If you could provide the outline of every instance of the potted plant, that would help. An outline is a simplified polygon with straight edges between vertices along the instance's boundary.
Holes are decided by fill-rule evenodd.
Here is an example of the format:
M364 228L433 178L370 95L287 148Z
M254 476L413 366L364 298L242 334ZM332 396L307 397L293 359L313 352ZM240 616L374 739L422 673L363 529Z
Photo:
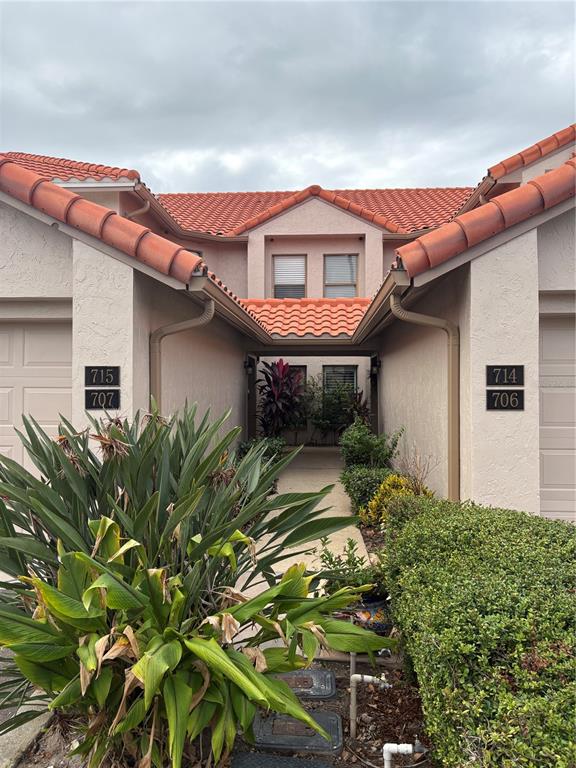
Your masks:
M324 589L329 595L345 586L353 588L368 584L372 585L370 590L362 592L361 601L353 606L353 615L358 622L379 634L388 634L393 627L389 617L389 598L385 583L384 551L380 551L366 558L358 553L358 543L349 537L342 554L336 554L329 549L327 538L322 538L319 553L321 567L319 577L324 579Z

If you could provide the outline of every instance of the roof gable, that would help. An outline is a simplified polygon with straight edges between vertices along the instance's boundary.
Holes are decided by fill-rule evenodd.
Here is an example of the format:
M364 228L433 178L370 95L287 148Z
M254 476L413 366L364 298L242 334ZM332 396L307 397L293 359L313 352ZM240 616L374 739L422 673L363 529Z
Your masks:
M316 184L299 191L159 194L156 198L182 228L228 236L238 236L285 212L307 200L315 198L331 204L390 232L405 234L437 226L449 220L460 210L473 191L471 187L353 190L325 190Z

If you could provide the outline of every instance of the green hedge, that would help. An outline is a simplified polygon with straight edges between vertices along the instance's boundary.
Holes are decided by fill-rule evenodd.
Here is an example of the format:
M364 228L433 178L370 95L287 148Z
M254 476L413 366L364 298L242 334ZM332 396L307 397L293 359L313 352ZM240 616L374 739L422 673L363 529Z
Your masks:
M362 507L366 506L375 494L381 484L392 472L389 468L358 465L349 467L343 470L340 477L341 482L350 498L353 510L356 512Z
M575 586L576 540L573 526L511 511L418 498L394 501L388 533L387 577L396 622L402 630L405 644L419 683L428 732L441 765L450 768L477 766L484 768L575 768L576 746L573 732L576 697L576 670L574 644L576 628L576 601Z

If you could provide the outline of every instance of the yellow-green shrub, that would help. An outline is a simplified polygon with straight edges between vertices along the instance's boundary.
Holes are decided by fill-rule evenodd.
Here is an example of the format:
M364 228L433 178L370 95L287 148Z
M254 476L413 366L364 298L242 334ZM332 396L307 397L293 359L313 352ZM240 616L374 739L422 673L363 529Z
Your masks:
M427 497L432 497L434 493L427 488L415 485L411 478L397 474L391 474L382 482L375 494L366 507L362 507L359 511L359 515L361 520L364 525L377 525L385 522L388 514L388 507L393 500L400 497L421 495Z

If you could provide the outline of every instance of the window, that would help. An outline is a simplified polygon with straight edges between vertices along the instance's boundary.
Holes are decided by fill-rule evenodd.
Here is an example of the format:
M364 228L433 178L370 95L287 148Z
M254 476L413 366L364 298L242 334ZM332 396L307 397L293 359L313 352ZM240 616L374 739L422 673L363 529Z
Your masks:
M330 298L353 297L357 296L357 254L332 254L324 256L324 296Z
M307 379L307 365L296 365L290 364L290 368L292 371L296 371L300 373L300 383L305 386Z
M355 391L357 388L357 366L353 365L335 365L333 366L323 366L323 381L324 389L328 391L339 386L346 386Z
M306 289L306 255L275 255L273 258L274 280L274 298L305 298Z

